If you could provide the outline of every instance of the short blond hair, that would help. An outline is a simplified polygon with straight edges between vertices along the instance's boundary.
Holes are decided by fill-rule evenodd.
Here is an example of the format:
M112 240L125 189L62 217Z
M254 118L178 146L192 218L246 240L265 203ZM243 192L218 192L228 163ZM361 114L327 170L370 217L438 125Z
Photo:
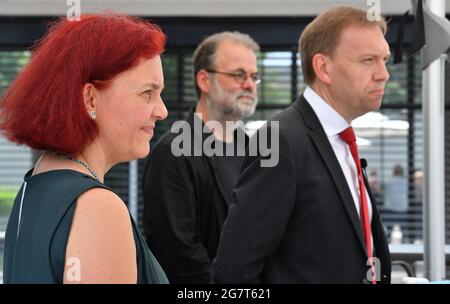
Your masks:
M341 33L346 28L352 26L359 26L363 27L372 26L378 26L385 36L388 27L384 18L379 21L370 21L367 17L367 12L356 8L344 6L340 6L328 10L317 16L311 23L306 26L299 39L299 49L303 74L306 84L311 85L315 79L316 76L312 66L312 59L315 54L320 53L327 55L331 55L336 47Z

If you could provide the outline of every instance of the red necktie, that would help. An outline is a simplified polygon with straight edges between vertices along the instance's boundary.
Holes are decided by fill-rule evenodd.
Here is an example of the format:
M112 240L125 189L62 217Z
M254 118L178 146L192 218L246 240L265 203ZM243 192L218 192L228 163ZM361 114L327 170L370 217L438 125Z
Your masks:
M369 216L367 196L366 195L366 190L363 178L361 166L359 157L358 152L358 148L356 142L356 137L352 127L349 127L343 131L339 134L341 139L346 142L349 146L351 153L356 165L358 176L358 180L360 192L360 216L362 229L365 241L366 249L368 258L372 261L372 248L371 225ZM376 284L376 279L372 279L372 284ZM371 261L372 271L374 271L373 264Z

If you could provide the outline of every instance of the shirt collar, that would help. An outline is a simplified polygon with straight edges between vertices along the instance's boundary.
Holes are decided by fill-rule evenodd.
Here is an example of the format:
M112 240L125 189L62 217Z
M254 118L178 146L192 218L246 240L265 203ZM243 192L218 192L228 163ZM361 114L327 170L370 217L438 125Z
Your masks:
M320 96L309 86L304 91L303 95L306 100L313 109L319 120L327 136L333 136L338 134L350 126L345 119L336 111Z

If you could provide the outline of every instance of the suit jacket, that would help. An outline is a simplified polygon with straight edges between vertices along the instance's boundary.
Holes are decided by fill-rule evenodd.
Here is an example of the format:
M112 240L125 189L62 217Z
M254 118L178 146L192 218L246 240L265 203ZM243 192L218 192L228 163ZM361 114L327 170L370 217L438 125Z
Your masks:
M217 171L215 156L194 156L194 150L202 151L203 143L213 133L202 133L204 124L193 112L186 120L181 123L190 130L190 136L191 156L175 156L171 150L172 143L181 133L167 133L160 139L152 150L143 174L144 217L144 232L148 245L160 263L167 275L170 283L209 283L212 260L216 254L220 233L227 214L228 207L231 202L227 202L220 176ZM194 123L201 128L199 132L195 132Z
M306 100L301 96L293 105L271 119L279 122L279 163L273 167L260 167L261 155L247 156L244 162L241 176L234 190L234 200L223 228L221 239L213 269L213 281L219 283L368 283L367 274L369 270L361 225L352 196L339 163L318 118ZM380 277L382 283L390 283L391 263L387 239L372 195L373 216L371 224L374 243L374 255L381 261L375 266L381 266ZM250 141L250 147L257 138L254 136ZM264 127L269 130L274 127L269 124Z

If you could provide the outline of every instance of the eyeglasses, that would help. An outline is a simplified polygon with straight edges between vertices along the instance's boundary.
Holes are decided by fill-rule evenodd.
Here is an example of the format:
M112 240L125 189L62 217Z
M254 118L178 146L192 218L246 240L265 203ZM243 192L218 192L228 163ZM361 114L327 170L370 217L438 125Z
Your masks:
M261 81L261 77L260 73L256 72L257 73L247 73L243 71L233 72L224 72L213 70L205 70L207 71L205 72L225 75L234 78L236 82L242 84L248 80L249 76L255 84L259 84Z

